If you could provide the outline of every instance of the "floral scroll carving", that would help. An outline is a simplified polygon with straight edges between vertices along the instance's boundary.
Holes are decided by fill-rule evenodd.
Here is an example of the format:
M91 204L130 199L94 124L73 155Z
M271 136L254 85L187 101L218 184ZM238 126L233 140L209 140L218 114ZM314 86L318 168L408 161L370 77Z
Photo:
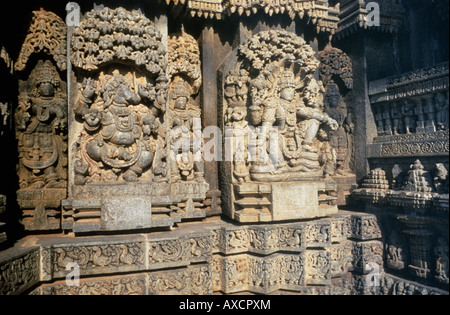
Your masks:
M67 66L66 61L67 60L66 39L67 33L66 26L62 19L52 12L49 12L42 9L38 11L33 11L33 14L30 28L26 37L15 66L15 71L24 71L31 55L35 53L43 52L53 57L55 63L61 71L66 70Z

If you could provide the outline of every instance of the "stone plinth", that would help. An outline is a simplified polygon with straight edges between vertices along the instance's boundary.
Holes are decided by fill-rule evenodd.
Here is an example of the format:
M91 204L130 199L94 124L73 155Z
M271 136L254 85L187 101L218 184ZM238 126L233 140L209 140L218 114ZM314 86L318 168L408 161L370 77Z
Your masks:
M348 175L344 176L332 176L333 180L337 183L338 190L337 188L337 205L341 206L349 204L348 203L348 198L351 194L352 189L357 185L356 182L356 176L354 175Z
M67 197L66 189L50 189L23 189L18 191L17 194L18 202L19 206L23 212L22 224L26 230L58 230L61 226L60 219L61 221L61 201Z
M226 200L226 208L232 210L226 214L240 222L265 222L291 220L309 219L323 217L337 212L337 206L332 205L336 198L330 193L334 192L336 187L334 182L316 181L318 182L297 182L251 183L238 185L234 186L230 185L229 189L233 191L234 203L229 199Z
M201 223L182 223L172 231L128 235L72 237L68 235L62 236L29 236L15 247L0 254L0 293L6 294L63 295L67 294L150 295L197 295L245 293L262 294L367 294L395 294L399 290L389 282L392 277L380 269L380 288L387 291L365 291L369 282L365 281L371 273L370 265L383 263L383 244L379 241L381 236L375 216L363 213L340 212L325 219L305 220L301 222L272 224L239 224L210 219ZM77 264L80 276L78 285L71 286L65 281L70 271L65 268L70 264ZM428 293L447 294L443 290L427 287ZM419 290L425 286L402 280L407 287L413 285ZM355 283L347 281L354 278Z
M76 197L63 201L64 210L63 215L63 229L72 230L76 233L99 231L138 230L164 226L173 226L174 223L179 222L184 218L202 218L206 216L203 201L209 188L209 184L203 183L189 182L191 183L160 183L146 184L142 183L104 184L96 184L74 187Z

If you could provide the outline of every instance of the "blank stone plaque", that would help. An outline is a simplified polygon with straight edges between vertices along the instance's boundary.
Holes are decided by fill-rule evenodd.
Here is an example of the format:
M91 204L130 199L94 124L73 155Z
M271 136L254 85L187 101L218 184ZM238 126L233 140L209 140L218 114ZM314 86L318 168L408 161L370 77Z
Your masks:
M106 230L126 230L150 228L152 226L151 209L151 198L146 196L127 196L125 197L110 197L102 200L102 207L101 214L102 228Z
M273 220L277 221L282 220L302 219L307 218L313 218L318 216L318 191L316 183L312 182L306 182L304 183L272 183L272 194Z

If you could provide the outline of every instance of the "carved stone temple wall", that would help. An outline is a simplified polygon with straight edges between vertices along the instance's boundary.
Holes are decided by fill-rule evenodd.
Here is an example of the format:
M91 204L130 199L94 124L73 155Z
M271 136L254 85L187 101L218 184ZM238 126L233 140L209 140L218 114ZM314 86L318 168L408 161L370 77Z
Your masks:
M441 27L448 23L448 1L436 1L278 0L235 0L81 1L68 3L43 0L38 4L8 4L0 18L0 144L6 158L0 166L0 295L401 295L448 295L449 126L448 31ZM373 3L379 8L379 25L374 23ZM70 270L79 272L79 279L70 278Z

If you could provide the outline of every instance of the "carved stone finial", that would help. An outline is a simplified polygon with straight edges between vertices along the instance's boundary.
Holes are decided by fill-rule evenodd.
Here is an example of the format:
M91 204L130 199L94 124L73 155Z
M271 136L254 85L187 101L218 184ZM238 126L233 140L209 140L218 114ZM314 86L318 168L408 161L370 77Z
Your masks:
M404 190L408 191L421 192L431 192L434 190L432 184L432 180L431 176L429 172L425 170L420 160L417 159L414 163L410 165L410 169L407 174L405 180L404 186Z

